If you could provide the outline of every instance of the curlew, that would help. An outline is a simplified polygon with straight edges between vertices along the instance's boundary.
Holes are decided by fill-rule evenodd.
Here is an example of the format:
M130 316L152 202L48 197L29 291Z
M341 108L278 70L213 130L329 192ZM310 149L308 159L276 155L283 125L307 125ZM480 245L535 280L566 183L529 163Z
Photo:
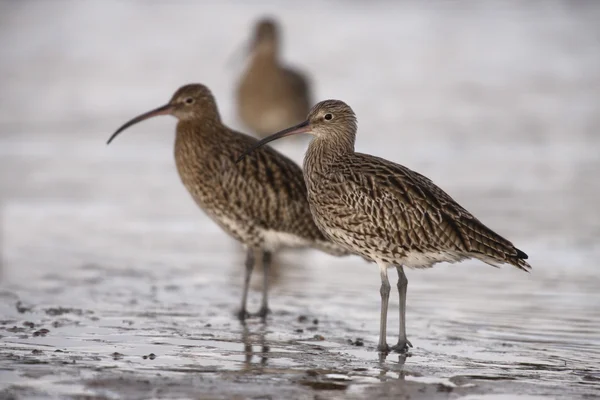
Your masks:
M353 110L341 100L327 100L316 105L310 112L306 121L263 139L246 150L239 159L265 144L283 137L301 133L310 133L313 137L304 159L304 177L308 190L308 199L315 222L330 240L378 265L381 279L381 313L378 352L393 350L405 353L411 345L406 336L405 316L407 281L404 268L428 268L439 262L455 262L472 258L496 266L510 264L527 272L531 267L526 261L527 255L501 236L491 230L426 177L403 166L378 157L355 152L355 139L357 131L357 121ZM390 288L388 273L389 267L396 267L398 275L397 287L400 299L399 314L400 320L398 343L391 348L387 345L386 330L388 303Z
M108 140L108 144L122 131L139 122L160 115L172 115L178 119L174 151L177 169L182 182L200 208L228 234L243 244L246 248L245 275L241 306L238 316L243 320L248 316L246 307L249 283L255 260L262 252L263 268L263 287L261 308L258 314L264 318L268 312L268 275L272 253L284 247L313 247L335 255L347 254L346 250L331 242L322 234L313 221L307 200L307 191L300 167L292 161L269 147L262 148L255 158L236 164L236 158L245 149L255 144L257 140L249 136L232 130L222 123L214 96L206 86L199 84L189 84L178 89L167 104L138 116L121 126Z
M237 91L237 106L239 119L251 130L260 136L265 136L271 133L301 122L306 117L311 105L309 83L302 73L281 64L279 57L280 38L278 26L274 20L266 18L259 21L256 25L253 40L251 44L251 55L250 62L239 83Z

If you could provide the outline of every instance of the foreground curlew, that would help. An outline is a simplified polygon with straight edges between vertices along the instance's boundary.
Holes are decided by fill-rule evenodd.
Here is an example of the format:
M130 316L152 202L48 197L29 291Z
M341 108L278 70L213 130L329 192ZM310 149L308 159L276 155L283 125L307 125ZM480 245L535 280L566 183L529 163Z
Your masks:
M403 268L428 268L439 262L456 262L473 257L494 266L507 263L525 271L531 268L525 260L528 256L510 242L488 228L426 177L405 167L374 156L358 153L354 150L357 122L353 110L342 101L328 100L317 104L310 112L306 121L261 140L246 151L239 159L270 141L300 133L311 133L314 137L308 148L304 161L304 178L308 188L308 201L317 226L333 241L379 266L381 278L381 317L378 350L385 353L390 350L386 340L387 311L390 288L387 272L388 267L395 266L398 273L398 288L400 299L400 323L398 344L391 349L402 352L413 346L406 338L405 315L407 280Z
M237 105L239 117L246 126L257 134L263 136L298 123L306 117L311 105L309 84L306 77L298 71L282 65L279 59L279 37L278 28L275 21L271 19L262 19L257 24L255 29L251 52L251 60L247 69L241 78L237 91Z
M247 249L244 288L239 316L242 320L247 317L246 306L249 282L256 256L262 252L264 274L262 303L259 315L264 318L268 312L268 276L271 253L283 247L314 247L335 255L341 255L347 252L324 237L313 221L307 200L307 192L300 167L292 161L269 147L262 149L255 158L236 165L235 160L242 151L256 143L256 139L230 129L222 123L215 99L207 87L200 84L191 84L179 88L166 105L140 115L121 126L109 139L108 144L123 130L146 119L161 115L172 115L178 119L175 144L175 159L178 172L183 183L197 204L227 233L242 243Z

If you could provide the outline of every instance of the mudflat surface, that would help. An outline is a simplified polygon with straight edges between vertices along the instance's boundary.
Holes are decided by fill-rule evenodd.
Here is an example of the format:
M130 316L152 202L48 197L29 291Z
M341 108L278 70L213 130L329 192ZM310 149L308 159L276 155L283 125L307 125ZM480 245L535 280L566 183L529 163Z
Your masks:
M233 2L205 5L189 2L0 2L0 195L1 241L0 302L0 398L142 399L151 398L274 398L326 399L345 398L482 399L595 398L600 392L600 275L599 156L600 8L593 2L550 2L533 6L507 2L465 3L460 9L437 4L378 2L369 6L360 2L294 3L284 9L265 3L259 7ZM123 121L165 102L180 84L203 81L215 91L225 121L238 129L232 94L239 67L225 68L227 58L242 41L254 17L270 11L285 22L286 58L313 72L317 98L342 98L356 110L359 120L358 150L391 159L427 175L492 228L507 237L529 254L533 270L530 275L509 267L497 269L475 261L408 272L408 335L414 347L408 356L378 357L379 278L377 268L356 257L334 258L311 250L279 254L270 299L273 312L265 323L253 318L244 326L234 318L241 295L242 250L199 211L178 180L172 157L174 120L165 117L131 129L106 148L105 141ZM278 148L300 162L306 142L280 141ZM397 328L397 294L392 293L387 340L394 342ZM256 289L250 295L250 310L258 310L260 294ZM253 287L260 290L258 272Z

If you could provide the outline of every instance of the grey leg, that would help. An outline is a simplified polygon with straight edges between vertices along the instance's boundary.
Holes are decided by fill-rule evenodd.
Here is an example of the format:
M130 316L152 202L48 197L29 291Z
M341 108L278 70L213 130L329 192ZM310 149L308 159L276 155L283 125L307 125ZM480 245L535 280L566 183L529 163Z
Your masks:
M412 347L412 344L407 340L406 333L406 315L406 297L408 280L405 274L402 266L398 266L400 267L396 267L398 275L398 281L397 286L399 294L399 334L398 343L391 349L400 353L404 353L408 351L409 347Z
M258 314L262 319L265 319L267 315L270 311L268 307L268 287L272 255L271 252L265 251L263 253L263 287L262 300L261 307Z
M381 283L380 293L381 295L381 304L380 327L380 332L379 343L377 349L380 352L389 352L389 347L387 344L386 336L387 316L388 307L390 290L390 285L387 274L387 265L381 262L377 262L380 269Z
M245 265L246 269L245 274L244 285L242 297L241 308L238 314L238 318L243 322L249 315L246 307L250 280L255 260L255 254L254 249L248 247L247 251L247 255Z

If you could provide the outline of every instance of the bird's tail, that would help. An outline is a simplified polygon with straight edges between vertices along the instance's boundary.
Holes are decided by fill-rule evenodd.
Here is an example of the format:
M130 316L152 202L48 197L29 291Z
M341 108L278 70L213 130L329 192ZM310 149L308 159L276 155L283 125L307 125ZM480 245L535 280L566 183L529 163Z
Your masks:
M478 254L474 257L484 262L495 267L499 267L504 264L509 264L514 266L526 272L530 272L532 268L529 263L525 261L528 257L528 255L522 251L514 247L508 255L507 252L499 252L496 254Z
M529 263L524 260L528 259L528 255L524 252L517 248L513 248L517 253L517 255L513 257L512 258L510 263L518 268L523 270L527 272L529 272L532 268Z
M468 238L467 242L469 251L474 257L494 266L499 266L503 264L510 264L528 273L533 268L524 260L528 259L528 255L524 252L517 248L509 241L488 228L479 221L474 219L461 220L459 225L462 238Z

